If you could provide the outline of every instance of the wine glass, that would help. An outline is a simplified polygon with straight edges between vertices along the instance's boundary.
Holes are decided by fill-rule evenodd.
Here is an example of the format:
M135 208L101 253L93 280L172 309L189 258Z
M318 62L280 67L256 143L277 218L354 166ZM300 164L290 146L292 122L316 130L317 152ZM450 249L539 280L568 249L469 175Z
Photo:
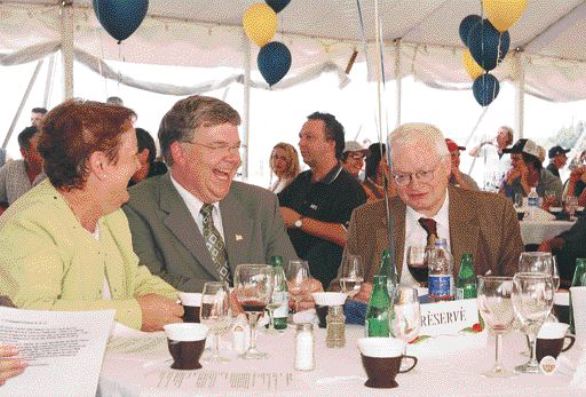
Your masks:
M575 215L576 209L578 205L578 201L577 197L573 196L570 196L566 197L565 209L569 216L569 220L571 221L575 221L576 219Z
M539 373L539 367L536 357L536 337L539 329L548 316L552 308L554 293L552 276L541 273L535 273L521 272L514 275L513 282L513 286L512 299L515 315L519 322L521 331L528 335L531 350L529 362L514 368L518 373Z
M391 317L391 332L394 337L405 341L403 354L405 355L407 344L417 338L419 334L421 320L420 311L420 307L417 288L402 286L398 286L394 298L393 313Z
M294 300L294 308L297 313L299 303L303 296L307 291L308 285L307 281L310 277L309 268L307 261L297 260L290 260L285 270L285 274L288 282L288 289L290 294Z
M229 329L231 324L230 297L229 288L226 282L206 282L203 287L201 304L200 309L200 322L208 326L210 332L213 336L214 345L212 354L206 361L219 362L229 361L229 359L220 355L219 350L220 335L225 334Z
M483 373L484 376L491 377L508 377L514 375L512 371L505 369L502 365L500 359L502 340L502 335L511 331L515 319L511 296L513 288L513 279L509 277L483 276L478 277L478 304L480 313L482 318L495 335L495 362L491 370Z
M522 252L519 258L518 271L521 272L539 272L544 273L548 275L553 275L553 263L552 254L549 252Z
M364 278L364 269L361 256L349 254L344 257L342 264L342 271L340 281L341 290L351 298L356 295L359 291Z
M427 251L427 247L423 246L409 246L407 252L407 262L409 270L414 279L418 282L423 286L427 286L428 276Z
M268 355L257 350L256 345L256 326L259 318L263 313L272 296L273 284L274 280L272 267L262 264L241 264L236 267L234 278L234 290L236 297L246 314L250 328L250 345L247 351L240 356L245 359L257 359L266 357Z

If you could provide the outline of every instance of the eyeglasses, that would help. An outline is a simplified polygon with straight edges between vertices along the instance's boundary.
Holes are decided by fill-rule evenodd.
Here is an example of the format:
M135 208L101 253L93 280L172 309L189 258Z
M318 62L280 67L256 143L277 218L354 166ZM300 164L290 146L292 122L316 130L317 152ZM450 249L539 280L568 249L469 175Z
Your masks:
M418 181L426 183L429 182L433 179L435 171L436 171L441 163L441 160L436 163L436 165L430 170L422 170L412 173L391 173L394 179L398 186L407 186L415 177Z
M230 145L226 143L205 144L200 142L183 141L183 143L187 143L189 144L201 146L208 149L214 153L229 154L233 152L238 154L241 149L247 147L239 143L234 145Z

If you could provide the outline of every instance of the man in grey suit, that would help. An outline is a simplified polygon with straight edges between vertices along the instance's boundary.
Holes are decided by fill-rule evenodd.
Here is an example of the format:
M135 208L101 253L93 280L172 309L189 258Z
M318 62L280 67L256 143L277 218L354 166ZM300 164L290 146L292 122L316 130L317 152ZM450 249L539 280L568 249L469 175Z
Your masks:
M523 249L518 221L510 200L495 194L465 190L452 186L448 187L451 170L450 156L441 132L432 125L419 123L401 125L389 135L391 154L391 170L397 186L398 197L389 198L389 208L394 227L392 236L396 249L394 259L402 284L417 285L407 266L407 247L412 246L424 246L436 238L445 238L454 257L454 278L458 273L461 254L472 253L476 275L484 275L490 270L492 275L511 276L515 273L519 256ZM380 200L359 207L353 212L349 228L349 233L344 255L355 254L362 255L365 261L364 280L360 291L353 299L366 301L370 295L373 277L378 270L381 252L388 246L386 210L384 201ZM332 290L337 288L337 280L331 283ZM429 232L427 228L430 223L434 225Z
M206 281L220 280L230 283L236 266L241 263L268 263L271 255L282 255L286 261L297 257L288 237L279 209L277 197L267 190L233 180L241 163L240 152L241 144L237 127L240 123L240 116L231 106L215 98L200 96L192 96L177 102L162 120L158 134L162 153L171 170L167 174L150 178L130 189L130 200L124 208L129 220L135 251L145 265L179 290L199 292Z

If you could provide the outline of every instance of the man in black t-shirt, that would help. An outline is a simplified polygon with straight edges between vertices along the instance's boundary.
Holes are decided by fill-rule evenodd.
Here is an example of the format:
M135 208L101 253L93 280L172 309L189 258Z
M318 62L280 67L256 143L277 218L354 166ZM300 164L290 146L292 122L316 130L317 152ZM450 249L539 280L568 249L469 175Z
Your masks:
M362 187L348 172L343 169L339 161L344 149L344 129L332 114L315 112L309 116L300 133L299 147L304 161L311 169L298 175L293 182L278 195L281 207L281 212L291 240L298 256L308 261L312 276L318 279L325 288L336 275L341 259L343 248L346 243L346 227L353 209L366 202L366 196Z

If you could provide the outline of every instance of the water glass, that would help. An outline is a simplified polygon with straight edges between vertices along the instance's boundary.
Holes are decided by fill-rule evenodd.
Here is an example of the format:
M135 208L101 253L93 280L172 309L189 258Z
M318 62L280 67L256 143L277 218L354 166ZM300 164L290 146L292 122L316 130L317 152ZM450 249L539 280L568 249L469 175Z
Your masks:
M297 313L299 303L305 293L307 293L308 284L307 280L310 278L309 267L307 261L297 260L290 260L285 270L285 274L287 279L289 293L294 300L294 309Z
M478 278L478 306L482 318L495 335L495 362L491 370L482 374L488 377L509 377L515 374L511 371L506 369L502 366L500 359L502 340L502 336L512 330L515 316L511 298L513 287L513 279L510 277L502 277L482 276Z
M554 292L552 276L542 273L537 273L522 272L514 274L513 285L512 299L515 315L519 323L521 331L528 335L531 350L530 354L530 358L528 362L515 368L516 372L523 373L539 373L539 367L536 357L536 336L540 328L550 313L553 305Z
M220 335L225 334L229 329L231 324L230 297L229 288L226 282L206 282L203 287L201 304L200 309L200 322L208 326L210 332L213 336L214 345L212 355L206 359L206 361L219 362L229 361L229 359L220 355L219 350Z
M359 291L364 279L364 268L361 256L358 255L346 254L342 262L342 269L340 283L341 290L351 298L356 295Z
M416 339L419 334L421 320L420 311L420 306L418 296L418 292L416 288L404 286L398 286L395 293L392 317L391 318L391 332L393 336L404 341L406 349L406 344Z

